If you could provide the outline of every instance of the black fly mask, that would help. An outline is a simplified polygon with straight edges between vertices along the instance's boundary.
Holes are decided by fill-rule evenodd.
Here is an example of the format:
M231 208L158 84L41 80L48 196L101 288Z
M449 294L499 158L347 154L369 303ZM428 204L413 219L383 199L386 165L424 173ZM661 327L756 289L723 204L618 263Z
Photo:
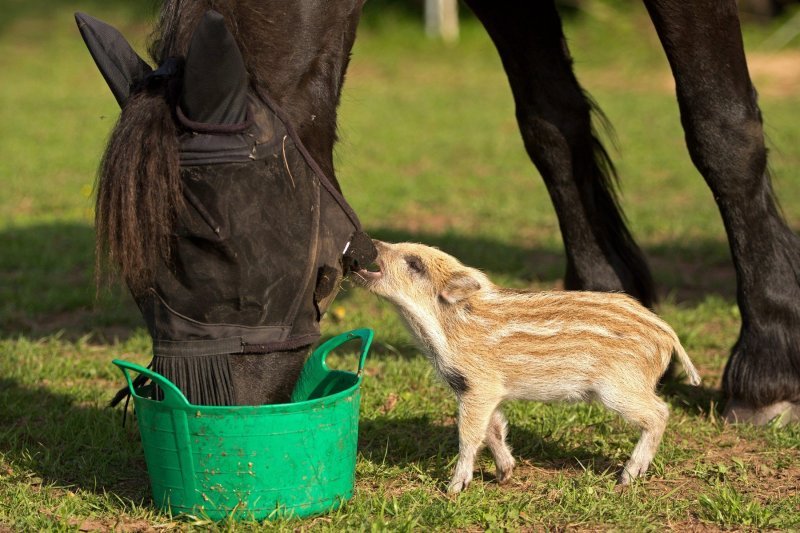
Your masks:
M168 237L168 254L158 260L148 284L131 288L153 340L153 369L173 381L192 403L210 405L270 403L287 400L310 346L319 339L319 321L338 290L339 281L355 263L370 263L376 253L353 211L303 145L288 120L266 92L250 82L238 47L221 14L208 10L195 30L186 57L170 57L154 70L138 56L115 29L84 14L76 15L80 31L97 65L121 107L137 92L160 88L171 111L178 137L180 188L183 204L176 212Z

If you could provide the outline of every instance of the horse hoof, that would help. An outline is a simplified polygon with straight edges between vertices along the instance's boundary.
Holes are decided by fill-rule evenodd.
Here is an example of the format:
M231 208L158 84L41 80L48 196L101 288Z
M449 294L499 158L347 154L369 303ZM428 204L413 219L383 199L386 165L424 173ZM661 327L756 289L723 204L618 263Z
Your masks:
M792 422L800 422L800 404L786 401L777 402L767 406L757 408L743 401L734 399L730 399L727 403L723 416L726 421L730 423L748 423L756 425L765 425L773 422L780 427Z

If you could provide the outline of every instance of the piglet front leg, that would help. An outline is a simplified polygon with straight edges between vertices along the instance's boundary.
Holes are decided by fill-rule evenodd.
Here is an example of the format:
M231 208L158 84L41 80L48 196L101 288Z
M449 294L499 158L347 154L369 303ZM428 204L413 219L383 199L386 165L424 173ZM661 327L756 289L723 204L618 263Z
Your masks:
M447 492L451 494L456 494L467 488L473 478L474 460L476 454L479 447L472 445L465 446L460 443L459 459L448 487Z
M509 481L513 472L515 462L510 448L506 442L508 430L508 424L500 408L497 408L492 415L485 439L485 443L491 452L495 460L496 468L496 477L498 484L503 484Z
M473 477L475 457L483 444L492 415L500 400L480 393L480 391L468 391L460 395L458 428L459 432L459 458L452 478L448 487L448 493L456 494L467 488Z

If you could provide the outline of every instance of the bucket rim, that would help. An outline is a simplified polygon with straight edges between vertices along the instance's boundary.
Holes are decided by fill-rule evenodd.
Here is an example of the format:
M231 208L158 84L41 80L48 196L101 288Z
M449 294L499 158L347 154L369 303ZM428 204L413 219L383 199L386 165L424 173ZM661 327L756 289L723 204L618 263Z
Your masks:
M329 374L352 377L356 378L354 383L345 389L322 397L287 403L258 405L213 406L192 404L174 383L159 373L135 363L115 358L112 363L121 369L135 403L143 402L153 407L161 406L165 408L214 413L237 412L245 410L258 412L254 414L299 412L315 406L328 405L353 395L358 391L363 380L363 368L374 334L371 329L363 328L350 331L331 338L316 348L306 362L320 365ZM326 363L328 354L342 345L354 339L361 339L361 346L357 373L344 370L329 369ZM161 387L164 392L164 399L155 400L140 395L131 378L128 371L133 371L146 377Z
M310 406L329 405L354 394L360 387L363 377L355 373L347 371L335 370L330 373L347 374L357 377L355 383L346 389L335 393L317 398L295 402L291 402L275 404L214 406L193 404L187 401L182 405L167 404L162 399L161 401L134 394L134 403L142 402L146 405L161 406L171 409L198 411L204 413L209 412L223 414L231 412L252 411L256 414L279 413L286 413L307 410ZM115 365L118 361L123 362L119 360L114 360Z

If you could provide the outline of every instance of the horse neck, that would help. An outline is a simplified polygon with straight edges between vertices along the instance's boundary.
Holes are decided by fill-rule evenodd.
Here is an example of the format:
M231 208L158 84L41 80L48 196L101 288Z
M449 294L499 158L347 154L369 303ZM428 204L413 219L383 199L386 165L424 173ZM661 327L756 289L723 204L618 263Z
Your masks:
M165 0L151 53L156 61L171 55L185 56L195 26L206 9L215 9L225 17L230 31L234 34L254 84L268 93L285 112L309 151L326 174L335 181L333 165L333 147L336 140L336 112L362 6L364 0L292 0L241 0L237 2Z

